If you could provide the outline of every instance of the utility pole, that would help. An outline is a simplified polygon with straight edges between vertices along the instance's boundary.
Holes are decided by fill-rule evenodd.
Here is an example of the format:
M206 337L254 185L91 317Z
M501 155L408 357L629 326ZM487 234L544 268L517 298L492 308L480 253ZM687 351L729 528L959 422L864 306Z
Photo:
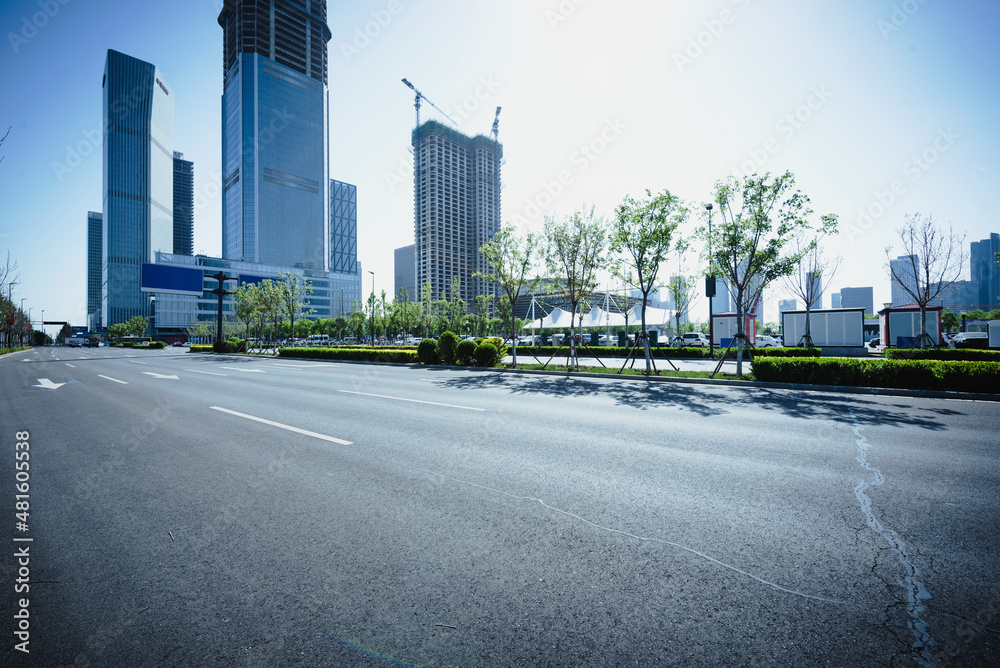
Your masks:
M207 275L209 278L213 278L218 281L218 288L208 291L218 296L217 323L216 343L222 341L223 323L223 296L233 294L225 289L224 282L230 280L235 280L235 277L230 277L220 270L217 274Z
M709 274L706 278L706 295L709 301L710 349L710 357L714 357L714 329L713 306L713 300L716 293L716 284L713 267L711 251L712 225L712 216L713 204L709 203L704 206L709 213L708 230L708 240Z

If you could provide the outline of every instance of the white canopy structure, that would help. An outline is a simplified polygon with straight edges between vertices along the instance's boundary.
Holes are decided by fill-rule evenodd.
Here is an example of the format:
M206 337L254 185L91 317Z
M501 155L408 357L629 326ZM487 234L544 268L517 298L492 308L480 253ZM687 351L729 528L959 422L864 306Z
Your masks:
M576 318L577 326L587 328L612 327L626 327L626 314L607 311L598 306L594 306L588 314ZM561 329L570 327L570 312L557 307L549 315L525 324L522 328L527 330L542 329ZM667 326L671 323L672 311L665 309L646 307L646 327L662 327ZM627 321L629 326L637 326L641 321L641 306L634 306L629 309Z

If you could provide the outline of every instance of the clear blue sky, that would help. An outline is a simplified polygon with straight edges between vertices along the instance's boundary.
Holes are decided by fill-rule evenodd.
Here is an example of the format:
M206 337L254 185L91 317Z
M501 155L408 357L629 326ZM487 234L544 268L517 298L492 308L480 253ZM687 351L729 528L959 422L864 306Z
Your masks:
M392 292L393 249L413 242L410 138L413 95L399 80L405 76L470 133L489 133L495 107L501 105L500 136L505 148L503 217L527 229L540 229L544 210L562 216L588 201L608 216L625 195L666 188L700 209L716 181L746 167L773 172L793 171L817 214L838 213L843 231L827 248L845 260L831 288L874 285L876 304L890 298L884 252L907 213L930 213L975 241L1000 230L993 201L997 192L1000 104L1000 5L992 0L846 0L832 4L786 0L636 0L626 3L597 0L330 2L330 176L359 188L359 258L381 288ZM101 77L108 47L156 64L175 90L175 148L196 164L195 250L217 256L221 251L219 176L222 33L216 22L221 0L175 0L166 4L111 0L7 0L0 11L0 131L13 127L0 152L0 254L12 250L23 282L14 290L34 316L86 323L86 211L101 209L101 150ZM766 294L766 318L776 319L776 301L785 291L775 288ZM692 315L705 320L708 302L701 300ZM880 214L858 223L863 208ZM425 104L423 118L435 115Z

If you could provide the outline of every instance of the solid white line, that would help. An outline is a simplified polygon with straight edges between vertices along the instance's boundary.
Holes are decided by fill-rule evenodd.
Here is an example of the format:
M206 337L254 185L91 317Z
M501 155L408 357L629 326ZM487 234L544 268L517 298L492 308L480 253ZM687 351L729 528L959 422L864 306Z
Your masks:
M189 369L183 369L186 371L203 374L210 375L223 376L224 378L227 374L222 374L211 372L201 371Z
M485 409L434 402L411 399L389 396L342 390L338 390L339 392L371 397L382 398L401 401L439 406L476 411L485 411Z
M75 368L75 365L69 364L70 363L65 363L67 367Z
M122 384L129 384L125 381L123 381L106 376L98 374L98 377L104 378L111 381Z
M315 438L332 442L342 445L351 445L352 442L321 434L301 429L269 420L241 413L220 407L211 405L211 409L219 411L233 415L290 431Z

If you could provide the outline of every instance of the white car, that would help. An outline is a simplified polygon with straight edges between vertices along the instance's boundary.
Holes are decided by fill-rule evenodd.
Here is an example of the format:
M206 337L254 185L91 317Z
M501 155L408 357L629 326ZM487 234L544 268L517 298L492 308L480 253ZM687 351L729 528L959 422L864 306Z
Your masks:
M780 346L779 342L771 336L763 335L757 335L755 345L759 348L776 347Z
M681 345L687 347L710 347L710 342L707 336L700 332L689 332L684 334L680 338L682 342Z

